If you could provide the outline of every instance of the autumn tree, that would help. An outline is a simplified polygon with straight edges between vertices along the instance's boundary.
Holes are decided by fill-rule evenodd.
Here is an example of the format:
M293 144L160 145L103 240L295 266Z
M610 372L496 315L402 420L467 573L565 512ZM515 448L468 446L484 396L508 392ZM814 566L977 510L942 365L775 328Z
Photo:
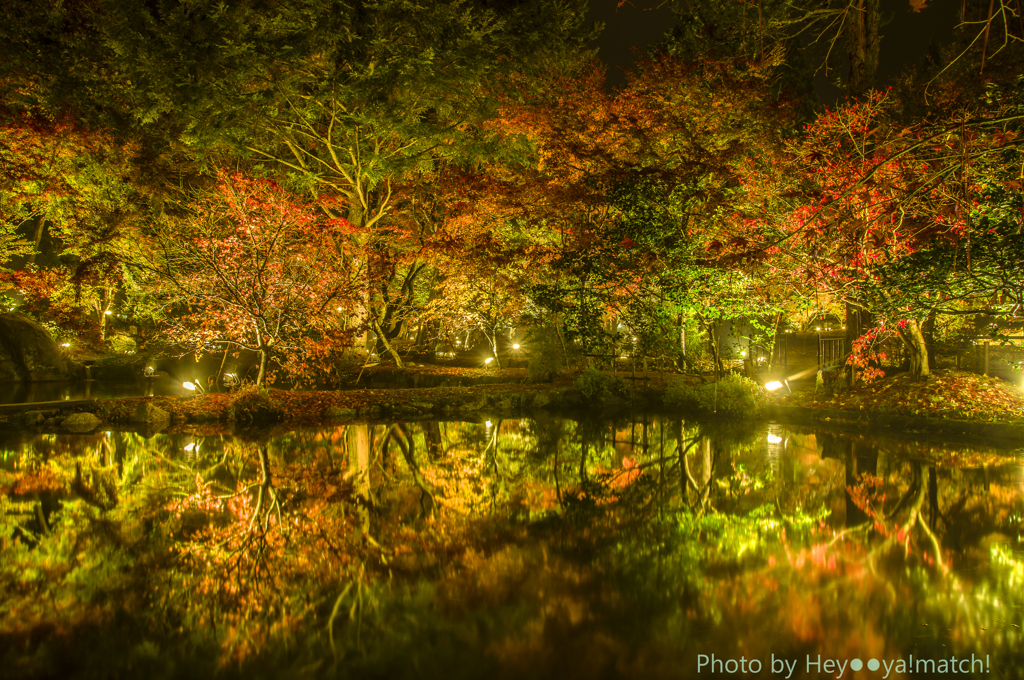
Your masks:
M500 187L524 231L533 235L534 242L551 248L550 276L534 290L535 299L570 323L570 331L587 346L600 347L607 317L616 316L629 321L638 336L678 337L680 315L692 316L695 310L717 308L713 316L744 315L748 309L724 309L702 294L732 288L745 274L727 269L706 249L716 243L722 214L735 199L740 161L776 144L790 114L788 107L770 92L773 65L704 61L688 62L663 54L641 62L622 92L604 93L601 71L597 66L569 77L553 76L521 98L505 104L498 124L510 139L527 139L537 150L532 164L519 166ZM759 243L744 241L747 265L761 256ZM750 296L730 294L723 298L737 302ZM668 307L675 309L666 316L650 312ZM706 281L707 286L694 287L697 277Z
M157 276L166 306L170 338L187 349L199 352L227 346L255 352L260 356L256 385L264 385L271 361L300 360L315 349L309 345L345 343L352 331L344 326L358 299L357 266L346 246L354 228L343 218L327 219L317 207L302 202L274 182L221 172L214 187L201 193L187 206L188 216L170 223L168 233L158 233L149 260L135 260L138 267Z

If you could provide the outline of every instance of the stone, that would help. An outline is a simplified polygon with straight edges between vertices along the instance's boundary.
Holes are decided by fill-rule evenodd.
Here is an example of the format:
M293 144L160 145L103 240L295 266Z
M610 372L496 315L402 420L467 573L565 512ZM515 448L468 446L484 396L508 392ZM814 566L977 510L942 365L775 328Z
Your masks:
M531 404L533 408L543 409L549 405L551 400L547 394L543 393L536 393L534 396Z
M102 421L98 417L91 413L74 413L66 417L61 423L62 428L75 433L85 433L90 432L100 425Z
M489 407L489 399L487 395L470 395L461 406L462 410L469 411L477 411L485 409Z
M71 369L60 348L46 330L38 323L19 313L0 313L0 381L43 381L67 379L71 377Z
M131 423L153 426L170 422L171 418L170 414L166 411L156 406L150 402L146 401L141 403L129 418Z
M25 426L32 427L41 425L47 420L47 414L41 411L36 410L34 411L27 411L21 415L21 424Z
M338 407L331 407L326 410L326 415L329 419L336 420L348 420L353 419L357 416L357 412L353 409Z

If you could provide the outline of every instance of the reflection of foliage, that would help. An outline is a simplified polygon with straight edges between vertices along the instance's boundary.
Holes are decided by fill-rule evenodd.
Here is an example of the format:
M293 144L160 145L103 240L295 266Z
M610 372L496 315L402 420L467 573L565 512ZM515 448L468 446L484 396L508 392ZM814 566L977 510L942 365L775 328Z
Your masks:
M226 663L244 673L316 666L325 675L409 677L414 657L419 677L529 672L538 677L565 677L564 662L586 659L596 675L645 660L644 677L676 677L680 655L700 647L761 657L792 652L862 629L867 648L835 650L898 657L906 643L925 649L978 652L981 628L1020 623L1022 566L1011 546L1023 513L1016 467L1006 464L981 471L923 467L921 451L906 443L856 439L857 452L878 451L877 475L867 466L849 479L840 436L819 454L815 436L779 428L724 435L728 428L659 420L570 422L550 418L534 421L362 424L289 432L251 443L224 436L159 436L150 440L120 433L41 438L4 459L0 477L0 582L7 596L0 614L0 632L34 654L2 658L31 676L50 658L103 659L107 676L136 676L170 662L192 676L207 676ZM1006 629L999 640L984 638L994 666L1010 661L1020 632ZM847 495L869 515L865 525L842 526ZM948 559L955 543L964 562ZM976 528L995 534L979 542ZM946 576L932 564L949 564Z

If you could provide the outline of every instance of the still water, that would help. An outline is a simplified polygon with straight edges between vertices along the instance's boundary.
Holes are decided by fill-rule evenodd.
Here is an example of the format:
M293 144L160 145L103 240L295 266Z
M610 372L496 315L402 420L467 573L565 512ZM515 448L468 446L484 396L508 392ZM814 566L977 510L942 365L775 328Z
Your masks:
M163 377L150 380L143 379L139 381L102 381L92 380L0 383L0 404L10 404L89 399L113 399L146 396L184 396L193 393L184 388L181 381L167 377Z
M748 428L652 418L608 423L549 419L352 424L317 430L156 435L108 432L74 436L2 432L0 663L9 677L424 677L428 678L937 677L953 673L995 678L1022 677L1024 608L1024 471L1020 450L819 431L769 424Z

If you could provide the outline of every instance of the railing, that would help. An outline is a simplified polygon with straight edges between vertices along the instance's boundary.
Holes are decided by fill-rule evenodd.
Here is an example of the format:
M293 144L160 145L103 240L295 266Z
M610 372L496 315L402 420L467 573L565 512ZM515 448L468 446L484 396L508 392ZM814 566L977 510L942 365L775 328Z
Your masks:
M770 363L774 367L784 368L787 366L788 350L786 338L784 336L777 338L772 349L771 355L772 359ZM769 351L765 346L758 344L752 344L749 349L750 358L755 365L769 363Z
M819 338L818 349L818 367L834 364L838 364L845 359L845 338Z

